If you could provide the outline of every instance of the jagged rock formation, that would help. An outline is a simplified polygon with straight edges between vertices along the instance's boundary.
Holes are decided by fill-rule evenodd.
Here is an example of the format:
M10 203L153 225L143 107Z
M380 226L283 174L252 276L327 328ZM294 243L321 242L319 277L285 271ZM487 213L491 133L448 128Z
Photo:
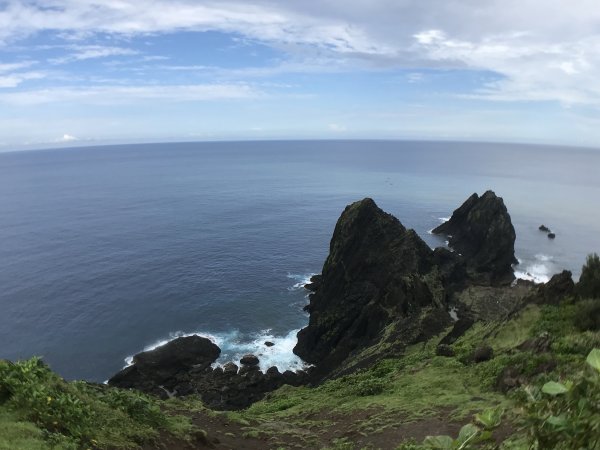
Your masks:
M235 363L228 363L222 367L211 367L220 354L220 349L208 339L196 336L178 338L158 348L134 356L133 364L119 372L108 381L109 385L124 388L131 388L156 395L163 398L199 394L207 406L221 410L242 409L263 398L266 393L276 389L284 384L299 385L306 382L308 375L304 372L295 372L287 371L281 374L275 366L263 373L259 370L257 358L244 360L247 364L239 368Z
M494 192L488 190L480 197L475 193L454 211L450 220L431 231L436 234L446 234L449 238L449 246L464 257L469 275L475 282L497 284L508 284L515 278L511 265L517 263L514 252L514 246L516 234L509 215L502 198L496 196Z
M298 342L293 351L306 361L316 364L321 372L330 372L351 354L380 340L383 329L393 322L410 317L416 317L425 307L443 307L444 302L442 281L435 271L433 251L419 237L414 230L407 229L394 217L378 208L372 199L367 198L347 206L337 222L330 246L330 253L324 265L322 275L315 293L310 296L310 303L307 309L310 313L309 325L298 333Z

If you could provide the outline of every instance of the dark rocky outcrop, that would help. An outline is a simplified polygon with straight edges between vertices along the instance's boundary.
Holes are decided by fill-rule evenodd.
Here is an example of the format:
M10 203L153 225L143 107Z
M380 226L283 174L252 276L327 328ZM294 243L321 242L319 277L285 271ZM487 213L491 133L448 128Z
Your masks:
M552 231L549 228L542 224L543 225L540 225L538 229L543 232L544 232L548 233Z
M494 354L492 347L488 345L482 345L476 349L471 356L472 361L475 363L479 363L487 361L493 358Z
M567 270L563 270L562 272L554 275L552 277L547 283L539 285L535 290L528 298L528 302L543 304L557 305L564 298L575 295L575 284L572 278L572 273Z
M441 356L447 357L451 357L455 356L455 353L453 349L450 345L442 344L441 344L436 347L436 355Z
M207 405L214 409L229 410L244 408L263 398L265 394L276 389L284 384L299 385L307 382L309 376L304 372L286 372L282 375L274 366L265 373L261 372L258 366L258 358L253 355L247 355L242 358L242 368L231 362L227 363L222 367L211 368L220 353L220 349L208 339L197 336L189 336L176 339L151 351L141 353L134 356L132 365L122 370L109 380L109 385L124 388L132 388L164 398L176 396L199 395Z
M190 336L175 339L164 345L153 350L140 353L134 356L132 365L122 370L109 380L109 384L114 386L144 390L153 390L156 386L167 384L181 373L189 370L194 367L199 370L203 370L209 367L220 355L220 349L208 339L198 336Z
M556 238L556 234L552 232L548 233L547 237L550 239L554 239Z
M369 346L381 339L382 330L392 322L417 315L422 308L435 306L437 301L443 303L443 290L439 275L431 274L434 264L433 252L413 230L406 229L396 218L380 209L371 198L348 205L337 222L330 246L330 253L324 265L319 288L311 295L308 310L310 314L309 325L298 333L298 342L293 351L307 362L317 364L320 371L328 372L334 369L352 353Z
M514 246L516 235L510 217L502 199L496 196L494 192L488 190L480 197L475 193L453 213L451 219L432 230L433 234L446 234L449 239L449 246L464 257L467 270L473 281L494 284L509 284L514 278L512 265L517 263L514 252Z
M317 274L319 275L314 275L310 278L309 283L305 284L304 288L310 291L313 292L317 291L320 286L322 282L322 275Z
M240 363L245 366L255 366L259 364L259 358L252 354L246 354L248 355L244 355L240 360Z

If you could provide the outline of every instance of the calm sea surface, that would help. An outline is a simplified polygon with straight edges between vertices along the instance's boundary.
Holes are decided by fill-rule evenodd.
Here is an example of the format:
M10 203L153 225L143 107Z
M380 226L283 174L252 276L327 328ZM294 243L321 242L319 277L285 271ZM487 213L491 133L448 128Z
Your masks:
M462 143L390 142L302 142L199 143L140 145L0 153L0 358L16 359L39 355L64 377L102 381L123 367L128 356L180 334L196 332L212 336L224 350L222 362L249 351L261 353L264 366L294 367L302 363L291 355L296 331L308 322L302 308L306 301L301 281L322 268L335 222L346 204L368 196L416 231L432 246L444 245L443 239L427 234L471 194L491 189L504 198L517 232L516 253L522 262L517 269L521 276L545 280L553 273L567 267L577 276L587 253L600 251L600 151L570 148ZM557 233L553 242L536 229L542 222ZM277 344L268 350L263 344L267 338Z

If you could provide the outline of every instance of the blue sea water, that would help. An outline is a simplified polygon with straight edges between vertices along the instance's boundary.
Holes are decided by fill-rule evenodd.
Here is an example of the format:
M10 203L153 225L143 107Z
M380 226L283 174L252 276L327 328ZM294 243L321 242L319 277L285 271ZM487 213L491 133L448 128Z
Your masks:
M542 281L563 268L572 270L576 278L587 253L600 250L600 150L506 144L376 141L283 141L130 145L0 153L0 358L16 359L39 355L66 378L102 381L123 367L130 355L182 334L199 333L212 337L223 349L222 363L248 352L260 352L264 367L276 364L282 369L302 365L291 353L296 331L308 322L302 308L306 302L302 281L321 270L335 223L346 204L368 196L416 231L432 246L444 245L444 239L427 233L473 193L492 189L505 200L517 232L516 254L522 263L516 268L519 275ZM553 241L536 229L542 222L557 233ZM265 339L277 343L270 349L263 345Z

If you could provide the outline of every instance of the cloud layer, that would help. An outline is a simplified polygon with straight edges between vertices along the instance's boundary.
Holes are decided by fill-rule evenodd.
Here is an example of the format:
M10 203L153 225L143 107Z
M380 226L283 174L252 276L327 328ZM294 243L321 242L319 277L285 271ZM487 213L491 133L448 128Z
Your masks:
M488 105L511 105L524 114L529 106L549 104L571 112L570 120L587 130L595 129L600 101L600 9L594 0L358 0L350 2L341 0L251 0L245 1L149 0L0 0L0 105L19 107L54 104L108 105L115 104L138 104L154 100L185 103L236 100L250 102L268 99L285 92L281 98L313 98L332 90L335 86L319 85L318 77L333 73L386 73L390 79L396 74L416 92L424 92L430 80L447 78L443 93L450 111L452 102L483 102ZM237 65L201 59L208 49L190 40L185 51L199 57L182 60L152 43L181 33L217 32L230 37L240 48L247 46L249 54L262 47L270 49L260 59L242 58ZM322 106L316 109L323 115L321 127L334 134L350 133L352 127L346 124L343 108L326 116ZM427 92L423 101L433 103ZM298 82L297 73L308 77ZM452 74L462 74L462 79L452 78Z
M124 0L9 0L0 12L0 40L6 44L43 31L59 32L76 39L95 33L109 33L125 37L185 30L201 31L214 30L237 34L283 48L292 54L302 46L305 57L308 48L329 64L347 65L349 59L357 65L378 67L439 68L463 67L494 72L506 78L490 84L476 94L482 97L499 100L554 100L566 103L600 104L600 12L596 0L490 0L483 2L475 0L422 1L375 0L350 2L339 0L274 1L260 0L245 2L220 1L150 0L146 1ZM88 47L54 61L59 63L73 60L136 53L130 49L117 47L103 48ZM7 86L16 85L29 74L4 78L0 85Z

